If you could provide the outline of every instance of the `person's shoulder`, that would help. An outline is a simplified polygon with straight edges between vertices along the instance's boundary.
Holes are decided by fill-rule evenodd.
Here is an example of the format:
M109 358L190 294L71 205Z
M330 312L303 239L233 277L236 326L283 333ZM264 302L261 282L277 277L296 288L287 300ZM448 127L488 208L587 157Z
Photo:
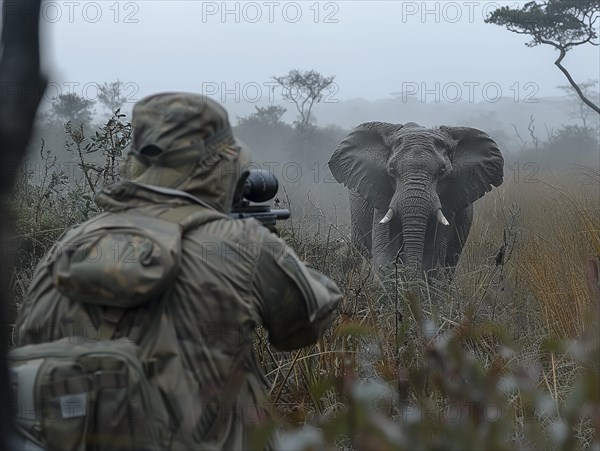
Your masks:
M216 217L205 223L204 225L210 225L220 227L226 227L234 229L256 229L258 230L263 229L267 229L256 219L251 217L247 218L234 218L230 216L222 215L220 217Z
M261 241L268 237L271 233L262 223L254 218L249 218L237 219L229 217L223 217L211 221L192 229L188 232L192 235L202 235L209 233L215 236L233 240L234 241Z
M74 223L67 227L56 241L56 242L60 242L70 238L74 235L76 235L91 225L104 218L110 215L110 212L102 212L91 218L85 221L79 222Z

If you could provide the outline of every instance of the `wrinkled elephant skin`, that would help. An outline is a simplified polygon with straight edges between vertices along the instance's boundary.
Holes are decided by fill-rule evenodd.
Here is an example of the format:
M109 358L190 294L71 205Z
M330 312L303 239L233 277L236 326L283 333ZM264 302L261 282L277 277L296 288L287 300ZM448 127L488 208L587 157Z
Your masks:
M329 161L329 166L335 179L350 190L352 241L364 250L378 266L393 262L397 256L406 265L418 272L434 270L439 267L452 268L456 266L471 227L474 202L503 181L504 160L496 142L481 130L465 127L452 127L426 128L414 123L400 124L370 122L359 125L340 143Z

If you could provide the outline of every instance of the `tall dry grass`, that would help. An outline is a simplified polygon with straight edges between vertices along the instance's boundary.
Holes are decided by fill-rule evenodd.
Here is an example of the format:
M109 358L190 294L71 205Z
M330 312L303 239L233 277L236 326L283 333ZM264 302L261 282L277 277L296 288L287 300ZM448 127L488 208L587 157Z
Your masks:
M510 246L504 278L505 285L502 292L498 294L499 302L513 312L512 319L519 322L534 312L537 320L533 326L537 332L554 339L576 338L585 327L585 314L592 302L592 295L586 279L586 269L590 260L597 259L600 254L600 183L598 169L582 169L555 174L540 174L534 183L519 183L509 179L490 199L486 199L479 206L468 246L465 250L467 271L472 271L486 259L482 249L492 250L494 243L503 245L507 235L515 241Z
M582 366L564 349L548 348L548 343L580 337L590 322L589 308L597 302L589 285L589 262L600 256L600 196L595 195L600 189L598 170L580 170L558 174L539 174L535 183L507 179L505 183L477 203L474 223L454 278L419 286L404 280L401 269L391 267L384 271L376 271L351 244L341 224L331 224L322 214L322 222L297 219L285 225L281 235L298 251L300 256L336 280L346 294L333 328L312 347L289 354L272 351L263 335L257 348L262 350L259 357L273 385L271 395L291 424L297 425L335 417L349 408L353 401L346 388L354 381L378 381L397 386L404 367L413 370L422 368L433 343L468 326L472 333L461 343L462 349L474 356L485 371L493 371L507 346L498 335L505 334L512 346L511 357L502 364L499 375L515 366L531 369L531 388L540 391L557 410L574 390ZM536 417L537 439L530 434L531 398L540 395L528 393L524 388L508 397L507 409L512 411L508 435L517 444L543 439L554 425L554 420ZM591 444L598 428L582 421L579 425L577 440L580 445ZM448 393L429 396L429 410L442 413L448 404ZM387 418L402 420L402 408L386 406ZM410 393L408 405L421 405L423 394ZM323 211L312 203L304 208L313 217ZM352 443L340 439L339 446L352 448Z
M376 270L351 243L347 232L348 215L331 222L331 207L310 201L303 206L304 216L282 224L281 236L309 263L335 280L345 294L332 327L312 346L290 353L273 350L263 330L259 335L254 348L271 384L271 400L290 426L317 424L328 442L345 449L482 448L590 447L600 443L600 407L597 364L591 364L584 351L596 352L599 348L555 345L566 339L576 339L598 330L599 318L588 313L590 306L600 307L597 264L600 251L600 172L596 169L581 169L560 174L542 174L519 181L511 177L476 204L474 225L453 279L422 284L408 280L399 266ZM16 300L23 296L38 259L68 224L92 214L90 193L69 190L59 173L35 187L25 182L12 200L20 213L17 232L24 244L13 280L13 293ZM448 421L446 414L457 406L468 409L471 416L465 421ZM484 416L484 406L500 406L503 420L493 424ZM402 426L402 438L391 433ZM555 435L565 427L569 433Z

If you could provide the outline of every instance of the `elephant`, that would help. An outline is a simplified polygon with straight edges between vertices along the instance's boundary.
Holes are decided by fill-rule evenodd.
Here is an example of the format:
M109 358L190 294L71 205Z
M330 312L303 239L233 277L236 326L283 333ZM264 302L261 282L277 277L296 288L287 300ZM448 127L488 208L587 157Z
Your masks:
M440 268L453 273L471 228L474 202L492 189L503 183L504 160L496 142L486 133L475 128L443 126L427 128L413 122L402 125L383 122L366 122L353 129L339 145L329 160L329 167L334 178L349 189L352 242L364 250L378 267L399 260L404 266L423 276L432 270L434 278Z

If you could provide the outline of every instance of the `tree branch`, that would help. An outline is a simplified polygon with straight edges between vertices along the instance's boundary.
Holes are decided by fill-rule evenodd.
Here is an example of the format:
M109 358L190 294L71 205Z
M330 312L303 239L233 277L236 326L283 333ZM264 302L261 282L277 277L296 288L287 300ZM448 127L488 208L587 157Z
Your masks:
M554 63L565 76L573 88L577 93L583 102L595 111L600 115L600 107L588 99L574 80L566 68L561 64L563 60L566 55L566 51L564 47L558 45L550 41L540 40L540 42L553 46L559 50L560 54L558 58Z
M524 150L527 144L527 143L521 136L515 124L513 123L511 123L511 125L515 131L515 133L518 139L520 140L521 144L521 150Z

